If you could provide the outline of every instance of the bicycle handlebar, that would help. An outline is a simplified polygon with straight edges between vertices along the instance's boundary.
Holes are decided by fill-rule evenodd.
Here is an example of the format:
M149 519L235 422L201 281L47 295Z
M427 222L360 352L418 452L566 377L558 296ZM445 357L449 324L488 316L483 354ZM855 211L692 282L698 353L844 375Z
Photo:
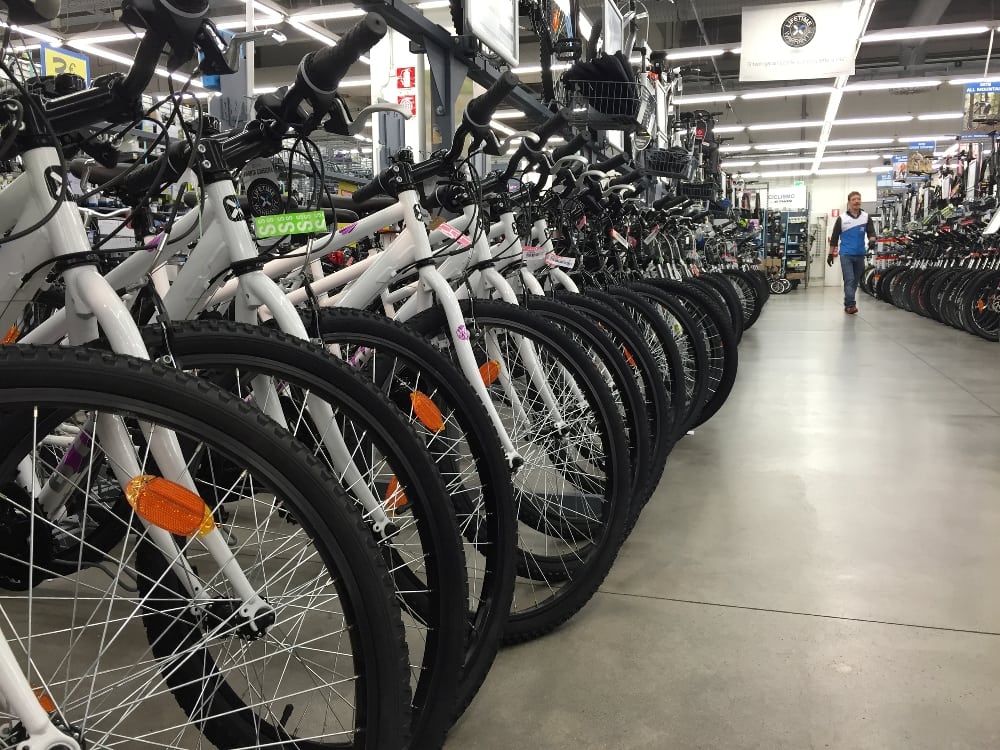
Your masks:
M358 58L372 48L386 35L388 28L386 21L377 13L369 13L340 39L336 46L322 48L309 54L303 59L299 69L304 83L315 92L321 94L329 94L334 92L341 80Z
M623 152L604 161L592 165L591 170L605 173L624 165L628 160L628 156Z
M587 142L587 137L581 132L570 141L564 145L553 150L551 154L553 162L556 162L565 157L579 152Z
M506 97L516 89L521 82L514 73L508 70L501 75L485 93L471 100L466 107L465 115L472 125L487 126L492 118L495 111Z

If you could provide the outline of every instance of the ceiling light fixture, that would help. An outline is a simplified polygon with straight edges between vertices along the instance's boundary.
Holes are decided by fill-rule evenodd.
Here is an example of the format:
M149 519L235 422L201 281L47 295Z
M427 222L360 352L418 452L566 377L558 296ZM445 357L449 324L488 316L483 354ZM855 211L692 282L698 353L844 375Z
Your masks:
M86 43L73 41L68 41L66 45L100 58L119 63L130 68L135 61L132 57ZM196 79L192 79L188 76L177 72L171 72L161 67L155 67L154 73L162 77L171 78L186 85L190 80L190 87L201 89L205 87Z
M854 146L891 144L894 140L890 137L884 138L867 138L845 139L832 139L827 142L827 146Z
M741 92L739 94L740 98L746 100L751 100L773 98L780 98L792 96L801 96L827 94L832 93L833 87L818 85L814 86L791 87Z
M746 126L742 125L725 125L721 126L715 126L713 129L713 133L718 134L723 134L740 133L746 130Z
M787 129L793 129L817 127L822 127L824 123L821 121L807 121L798 121L770 123L760 123L748 125L747 129L751 131L765 131Z
M288 21L308 21L338 19L345 18L360 17L365 15L367 12L359 8L329 8L324 10L318 10L304 11L293 14L288 17Z
M313 27L307 22L300 21L289 18L288 23L296 29L310 37L329 46L336 46L336 41L329 35Z
M896 79L892 80L883 80L861 81L847 84L844 88L844 91L848 92L882 90L925 88L940 86L943 81L936 79Z
M736 153L749 151L752 147L749 145L724 145L719 147L719 151L722 153Z
M817 148L817 141L799 141L797 142L771 143L763 144L755 144L754 149L760 151L792 151Z
M849 155L827 154L822 157L822 162L828 162L837 161L844 162L865 161L880 158L879 153L871 153L867 154L855 154Z
M450 7L450 0L427 0L429 1L419 3L415 6L417 9L424 10L447 8Z
M9 27L13 33L21 36L39 40L48 44L54 47L60 47L63 43L62 39L51 35L41 30L37 30L33 27L29 26L19 26L15 24L9 24L4 21L0 21L0 28L4 28Z
M891 166L878 166L876 167L872 167L869 171L876 174L892 172L894 168Z
M931 135L911 136L901 137L896 140L897 143L906 144L917 142L923 142L932 141L936 142L941 141L951 141L955 140L959 137L954 134L939 135Z
M812 173L820 176L827 175L843 175L862 174L869 173L869 168L863 167L856 167L854 168L834 168L813 170Z
M789 158L762 159L757 163L762 166L770 166L789 165L812 161L812 157L793 157Z
M922 39L936 37L963 36L982 34L990 30L990 26L981 24L976 25L962 24L947 24L943 25L889 29L871 32L864 35L860 38L861 43L877 43L891 41L911 39Z
M789 177L807 174L809 169L802 168L804 169L790 170L767 171L758 173L758 176L762 178L767 177Z
M518 75L532 73L540 73L542 69L540 65L533 65L531 66L524 66L512 69L512 72ZM571 67L569 63L556 63L550 66L553 72L559 72L567 70Z
M695 104L722 102L728 102L736 99L736 94L707 94L703 95L679 96L672 99L670 103L680 106Z
M975 78L968 78L968 77L949 79L948 83L952 85L960 85L986 83L991 83L1000 82L1000 76L985 77Z
M834 126L841 126L864 125L894 123L908 122L914 119L914 115L908 114L907 115L866 117L838 119L832 122Z
M490 124L492 128L499 131L505 135L512 135L515 131L511 128L495 120L491 120Z
M522 111L516 110L500 110L493 113L493 120L516 119L524 118L527 115Z
M965 112L944 112L940 113L931 113L919 115L916 118L921 121L941 120L952 119L960 119L965 116Z
M735 160L731 161L721 162L720 166L724 169L729 168L734 168L754 166L757 162L753 160Z
M668 52L666 56L666 60L680 60L706 58L715 57L724 54L726 50L721 48L697 48L683 51Z

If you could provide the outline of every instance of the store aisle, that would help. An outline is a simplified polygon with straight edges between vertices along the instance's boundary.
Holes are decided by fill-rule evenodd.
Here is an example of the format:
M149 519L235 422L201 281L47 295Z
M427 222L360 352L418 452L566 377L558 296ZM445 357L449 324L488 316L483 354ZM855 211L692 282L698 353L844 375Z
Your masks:
M740 374L733 395L717 417L674 450L662 483L598 596L562 630L537 642L504 651L476 701L451 734L448 750L743 749L926 750L1000 748L1000 347L860 296L860 315L843 315L839 289L816 288L773 299L742 342Z

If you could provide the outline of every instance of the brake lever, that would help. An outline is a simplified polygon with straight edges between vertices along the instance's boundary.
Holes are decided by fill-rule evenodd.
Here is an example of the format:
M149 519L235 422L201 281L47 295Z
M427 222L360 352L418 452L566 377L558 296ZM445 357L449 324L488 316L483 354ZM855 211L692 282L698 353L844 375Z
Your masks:
M578 164L587 167L590 163L588 159L580 155L573 154L565 156L558 160L553 167L556 172L563 168L569 168L572 172L572 166Z
M324 124L324 129L328 132L344 136L353 136L361 133L370 116L380 112L394 112L402 115L404 119L411 119L412 115L406 107L398 104L392 104L387 102L372 104L359 111L356 116L352 118L343 99L337 94L329 110L329 116Z

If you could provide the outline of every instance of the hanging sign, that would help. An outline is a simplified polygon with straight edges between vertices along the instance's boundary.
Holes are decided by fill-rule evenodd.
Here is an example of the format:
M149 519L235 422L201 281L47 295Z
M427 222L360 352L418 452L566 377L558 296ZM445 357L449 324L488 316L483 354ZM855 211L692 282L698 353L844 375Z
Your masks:
M825 78L854 74L859 25L858 3L850 0L824 0L815 2L804 2L742 8L740 82L780 81Z
M1000 117L1000 80L966 84L963 129L963 133L989 133L998 129L997 121Z
M65 73L78 75L84 79L86 84L90 86L89 60L88 56L76 51L69 51L63 48L54 48L44 43L40 45L42 76L53 76Z
M788 186L770 186L767 195L767 210L783 210L804 209L807 205L807 191L804 183Z
M465 10L466 33L471 33L483 44L505 60L512 66L517 66L519 61L519 0L477 0L477 2L464 2Z
M933 156L935 148L935 141L921 141L909 143L909 151L907 159L907 167L910 175L930 175L933 171Z

